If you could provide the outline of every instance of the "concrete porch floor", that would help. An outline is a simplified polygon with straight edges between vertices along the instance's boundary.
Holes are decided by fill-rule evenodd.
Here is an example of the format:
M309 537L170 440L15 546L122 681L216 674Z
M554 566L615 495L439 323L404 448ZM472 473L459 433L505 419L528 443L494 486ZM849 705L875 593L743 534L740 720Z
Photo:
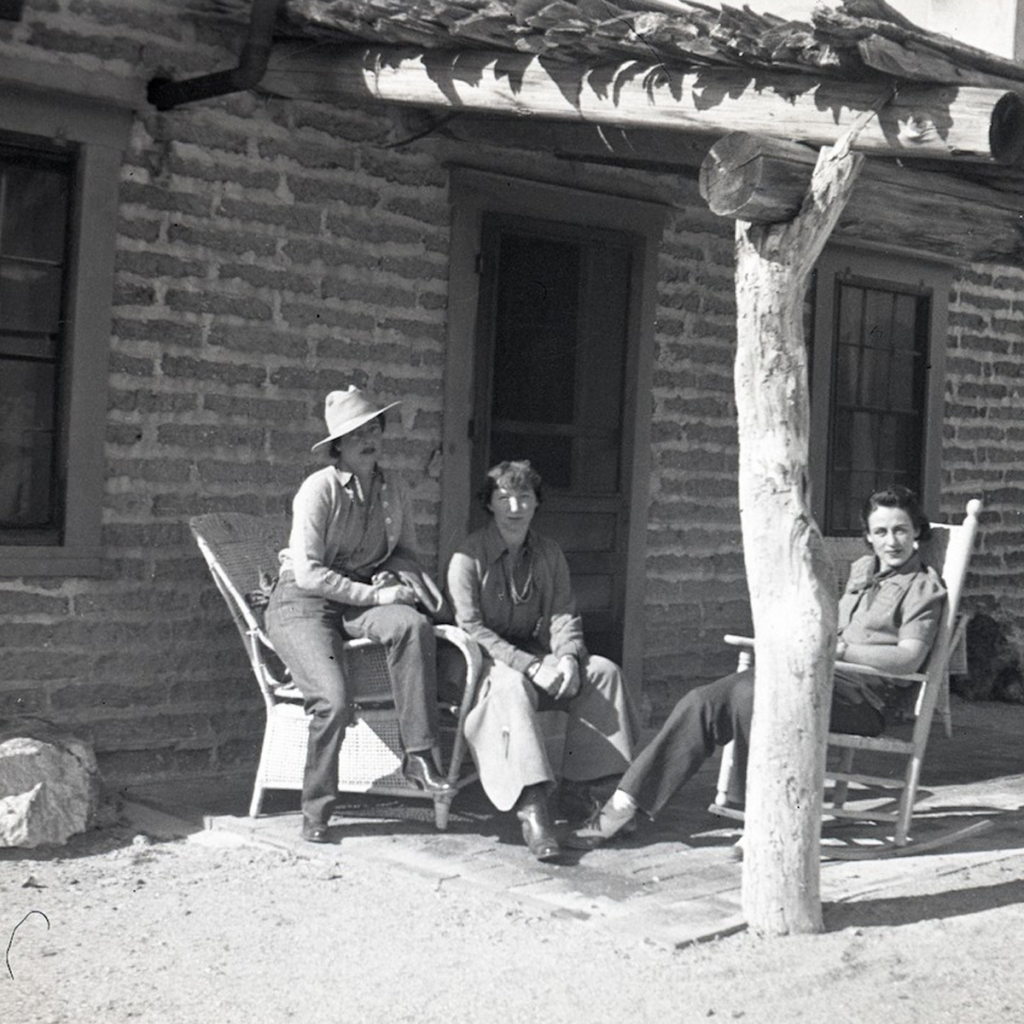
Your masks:
M687 785L655 823L642 820L634 836L589 853L570 852L561 865L534 862L524 847L514 815L496 813L475 783L456 797L447 832L435 831L431 802L342 794L331 828L339 843L321 847L301 841L298 793L268 793L264 815L254 820L246 816L252 778L215 778L133 787L122 792L127 814L139 830L154 835L180 835L205 829L220 831L242 841L283 848L303 857L350 857L392 864L419 874L430 886L468 886L581 921L581 925L613 928L663 945L678 946L729 934L744 928L741 906L742 865L734 847L739 827L707 812L717 773L717 757ZM906 879L926 873L938 881L980 864L1015 859L1024 875L1024 707L1002 704L954 704L954 736L948 739L936 725L926 761L916 838L923 839L979 818L992 823L985 832L929 852L852 861L823 860L821 889L827 927L829 905L877 897Z

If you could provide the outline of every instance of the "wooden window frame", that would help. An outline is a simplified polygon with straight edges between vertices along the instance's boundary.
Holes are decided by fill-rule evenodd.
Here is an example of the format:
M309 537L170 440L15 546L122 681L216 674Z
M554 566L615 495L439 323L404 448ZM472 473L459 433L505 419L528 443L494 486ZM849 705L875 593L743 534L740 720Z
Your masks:
M75 148L76 162L67 280L67 332L64 371L70 381L61 426L64 433L61 502L64 514L61 543L53 545L0 545L0 577L100 575L102 567L102 509L105 475L104 444L111 310L121 162L132 124L131 110L86 98L0 81L5 101L0 107L0 131L45 144L59 143Z
M812 484L812 509L817 521L824 525L829 449L827 442L832 414L834 367L836 340L834 333L836 293L835 282L839 275L849 275L868 282L877 281L881 286L902 285L910 290L928 294L930 310L923 425L924 434L921 499L926 510L939 509L946 350L947 346L949 297L953 271L950 266L909 257L897 257L872 251L834 246L827 248L817 263L813 286L813 325L811 335L811 408L809 465ZM842 540L862 546L860 538L837 537Z

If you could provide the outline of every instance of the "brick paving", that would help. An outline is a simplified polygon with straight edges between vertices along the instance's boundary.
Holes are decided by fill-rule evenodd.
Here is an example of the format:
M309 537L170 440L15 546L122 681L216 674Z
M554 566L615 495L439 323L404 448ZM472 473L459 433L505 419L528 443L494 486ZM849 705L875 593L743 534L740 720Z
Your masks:
M340 844L320 847L300 841L297 794L271 793L264 817L247 818L248 780L153 787L128 793L141 830L173 829L175 821L227 832L248 841L285 848L307 857L352 857L395 865L420 874L433 885L467 886L526 903L589 926L608 927L674 947L742 930L741 895L742 866L734 846L739 827L708 813L718 761L709 763L655 822L643 822L632 837L592 852L571 852L562 864L546 865L534 861L523 846L514 815L496 813L475 784L455 799L448 831L435 831L431 803L343 794L332 828ZM1024 708L992 704L961 707L953 739L935 733L926 767L920 838L960 822L982 819L992 823L986 832L927 854L853 861L822 861L822 900L827 904L867 898L927 871L937 879L975 864L1024 856Z

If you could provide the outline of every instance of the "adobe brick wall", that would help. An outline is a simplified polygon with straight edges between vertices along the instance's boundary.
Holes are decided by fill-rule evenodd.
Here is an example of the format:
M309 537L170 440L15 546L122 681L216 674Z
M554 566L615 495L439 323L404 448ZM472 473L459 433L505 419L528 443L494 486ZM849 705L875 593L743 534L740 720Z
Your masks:
M437 548L449 233L445 155L431 138L393 150L384 147L409 134L400 116L240 94L162 114L140 112L123 165L111 347L103 578L0 580L0 640L7 668L0 683L0 716L33 712L71 724L95 742L103 771L115 782L252 766L262 727L262 709L244 655L187 529L187 517L209 510L281 513L301 477L320 464L308 446L322 435L322 395L349 382L367 386L383 398L402 398L401 429L388 438L389 456L413 485L421 544L430 556ZM749 631L735 484L737 455L731 360L735 335L731 226L708 214L692 180L577 166L557 172L586 187L658 199L672 207L659 264L647 558L644 687L655 714L668 706L684 686L728 672L735 658L719 641L723 631ZM946 513L955 514L965 498L984 486L992 525L970 592L1018 622L1024 615L1013 579L1021 548L1018 398L1019 322L1012 300L1020 275L974 270L957 280L951 333ZM179 76L232 66L238 29L189 19L178 5L152 0L29 0L22 23L0 23L0 53L146 80L157 70ZM525 153L514 164L524 175L551 178L551 161ZM508 153L479 151L473 162L508 167ZM979 418L994 434L977 434Z
M308 448L323 432L322 403L325 392L355 382L385 398L405 398L389 442L390 461L413 483L418 530L425 552L435 552L439 486L431 458L440 441L448 244L447 177L430 158L392 154L380 147L396 130L390 117L280 102L242 94L164 114L144 110L137 119L123 164L110 361L103 542L106 558L103 578L0 580L0 639L8 666L0 686L0 716L31 712L71 724L95 743L105 775L118 781L252 765L262 729L263 709L240 645L187 528L188 516L207 511L282 512L301 477L322 463ZM0 23L0 54L146 81L157 71L183 77L231 66L236 60L239 28L183 16L184 3L102 0L65 5L29 0L21 23Z
M966 609L979 616L979 630L968 633L971 683L965 691L1020 700L1024 643L1024 589L1020 586L1024 564L1024 354L1024 272L1017 269L974 266L954 278L951 299L943 454L943 513L957 520L969 498L980 497L984 502L983 524L964 599Z

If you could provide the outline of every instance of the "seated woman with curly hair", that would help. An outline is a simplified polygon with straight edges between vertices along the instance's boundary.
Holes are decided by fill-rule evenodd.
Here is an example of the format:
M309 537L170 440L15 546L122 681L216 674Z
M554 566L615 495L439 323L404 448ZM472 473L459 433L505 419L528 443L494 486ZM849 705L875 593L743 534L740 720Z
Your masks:
M451 559L447 580L456 622L485 650L485 661L477 702L467 718L466 733L487 796L499 810L516 810L529 851L541 861L557 860L563 853L552 823L547 794L560 775L562 802L567 808L597 808L589 792L589 782L621 774L631 760L635 730L621 669L610 660L587 652L565 557L557 543L536 533L530 526L542 498L542 479L527 461L506 461L490 469L477 495L492 521L467 538ZM557 773L550 763L538 712L558 708L568 712L563 759Z

